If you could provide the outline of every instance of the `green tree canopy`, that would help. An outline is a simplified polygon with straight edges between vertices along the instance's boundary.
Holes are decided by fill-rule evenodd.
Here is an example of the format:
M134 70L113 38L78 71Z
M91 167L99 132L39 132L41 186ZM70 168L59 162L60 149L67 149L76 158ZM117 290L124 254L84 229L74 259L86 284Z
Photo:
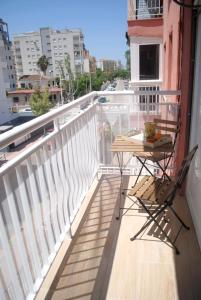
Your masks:
M44 74L46 74L47 69L49 64L48 59L45 55L44 55L40 57L37 62L37 65Z
M48 91L43 92L42 93L40 89L37 89L32 95L30 99L30 105L33 113L38 116L42 115L48 112L49 110L53 105L51 101L49 99L50 95L49 95Z

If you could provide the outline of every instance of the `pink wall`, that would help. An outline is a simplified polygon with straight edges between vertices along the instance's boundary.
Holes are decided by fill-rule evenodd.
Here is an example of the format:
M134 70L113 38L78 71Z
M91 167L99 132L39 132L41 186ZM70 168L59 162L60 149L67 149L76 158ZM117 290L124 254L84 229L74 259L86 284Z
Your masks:
M171 89L175 90L178 89L179 81L180 57L179 59L180 47L180 7L172 1L164 1L164 19L163 34L164 56L164 76L163 78L164 82L163 89Z
M134 20L128 21L128 35L131 36L136 36L155 37L162 37L163 35L163 19L161 18L155 18L157 19L152 19Z

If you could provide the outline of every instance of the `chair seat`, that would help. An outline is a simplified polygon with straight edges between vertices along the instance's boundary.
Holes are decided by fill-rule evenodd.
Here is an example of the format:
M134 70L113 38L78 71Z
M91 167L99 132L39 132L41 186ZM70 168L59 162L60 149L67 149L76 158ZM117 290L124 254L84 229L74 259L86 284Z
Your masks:
M158 162L165 159L169 158L171 155L171 153L154 152L136 152L138 153L133 153L134 156L149 160L153 162Z
M157 178L153 176L145 176L137 183L136 183L134 187L130 190L128 195L130 196L134 196L143 200L149 202L153 204L160 204L164 203L164 199L167 199L167 195L170 194L175 186L174 182L167 180L162 180L161 178Z

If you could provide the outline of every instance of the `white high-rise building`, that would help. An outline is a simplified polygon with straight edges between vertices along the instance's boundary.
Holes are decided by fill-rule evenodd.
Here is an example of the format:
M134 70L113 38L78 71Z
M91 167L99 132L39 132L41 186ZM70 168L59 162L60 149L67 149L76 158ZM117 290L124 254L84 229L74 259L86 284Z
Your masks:
M0 124L1 124L10 120L14 117L13 116L10 108L12 104L10 100L7 97L7 91L14 89L16 88L15 81L16 81L15 74L14 63L12 55L11 43L9 39L8 28L7 23L5 23L1 18L0 20Z
M39 58L43 55L47 57L49 61L49 65L47 70L46 75L55 77L60 76L59 67L59 62L64 60L64 59L68 54L70 58L71 69L73 73L84 73L84 60L83 56L84 46L84 38L83 34L80 29L74 29L54 30L48 27L46 28L42 28L37 32L29 32L21 34L15 34L13 38L14 42L14 51L16 66L16 70L18 79L23 75L32 75L41 73L37 66L37 62Z

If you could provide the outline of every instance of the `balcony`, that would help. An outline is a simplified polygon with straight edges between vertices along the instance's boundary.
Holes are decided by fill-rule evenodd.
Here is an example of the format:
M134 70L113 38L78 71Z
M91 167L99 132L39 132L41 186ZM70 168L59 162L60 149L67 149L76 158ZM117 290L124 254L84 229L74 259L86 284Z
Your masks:
M119 194L119 171L117 162L110 150L112 142L117 134L125 134L132 130L142 130L144 122L161 116L171 120L176 118L178 107L176 100L180 92L168 91L137 91L122 92L93 92L16 128L0 136L0 149L5 148L16 140L37 130L52 122L54 126L53 130L14 152L5 154L8 161L0 167L1 202L0 221L0 264L1 268L0 285L0 299L33 299L41 286L37 299L85 299L160 299L192 299L201 296L200 282L201 270L201 257L190 214L184 198L178 196L180 213L190 222L191 232L182 232L177 243L181 250L181 255L176 257L173 250L152 227L137 241L131 243L129 238L146 219L145 214L140 210L125 215L120 222L115 219L115 209ZM125 187L132 183L140 167L134 157L123 170ZM173 228L167 227L168 232L174 235L178 225L175 222ZM101 104L95 99L100 96L106 97L108 102ZM173 160L168 171L173 174L175 166Z
M163 1L159 0L128 0L128 20L137 20L150 19L161 18L163 15Z

